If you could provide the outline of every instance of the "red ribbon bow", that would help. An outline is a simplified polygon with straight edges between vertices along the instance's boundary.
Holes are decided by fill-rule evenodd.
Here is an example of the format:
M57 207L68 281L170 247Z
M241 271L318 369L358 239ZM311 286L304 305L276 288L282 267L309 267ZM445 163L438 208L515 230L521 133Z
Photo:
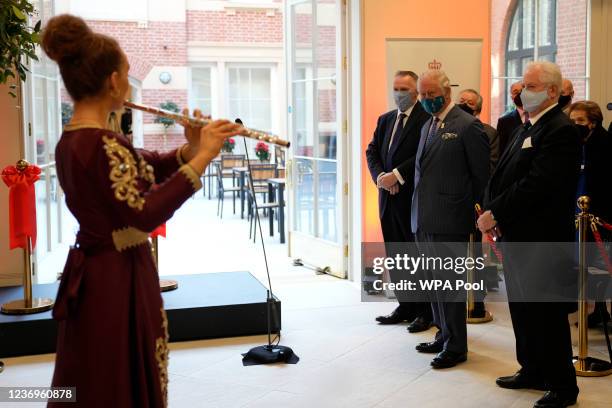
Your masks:
M35 247L37 234L36 223L36 207L34 183L40 178L41 170L38 166L32 165L28 165L22 171L14 166L9 166L3 169L1 176L3 181L9 188L9 245L10 249L27 247L27 237L31 238L33 248Z

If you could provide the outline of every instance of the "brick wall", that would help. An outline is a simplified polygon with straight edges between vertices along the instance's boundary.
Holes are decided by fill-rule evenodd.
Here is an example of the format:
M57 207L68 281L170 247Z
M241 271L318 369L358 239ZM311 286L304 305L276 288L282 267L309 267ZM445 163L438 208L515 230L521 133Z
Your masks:
M110 21L88 21L88 23L95 31L104 33L117 39L123 49L129 56L154 66L185 66L187 62L187 35L186 24L182 22L148 22L145 28L139 28L137 23Z
M557 0L556 19L556 39L557 49L556 62L560 67L564 77L584 76L586 72L587 0ZM492 36L491 40L492 48L492 72L494 76L505 76L505 52L510 25L519 0L497 0L492 2ZM509 87L505 80L493 80L492 89L491 123L495 124L499 116L503 114L505 99L505 88ZM573 80L575 91L574 100L584 99L586 94L586 80Z
M558 49L556 61L559 65L564 76L568 77L579 76L584 76L586 72L587 21L587 0L557 0L557 49ZM573 80L575 93L574 101L584 99L586 95L586 85L584 80Z
M223 11L209 11L187 10L187 37L189 41L224 42L280 43L283 39L283 24L282 13L278 11L269 16L265 10L237 10L233 15Z
M144 148L148 150L160 151L168 151L177 148L185 143L185 139L182 132L182 128L178 124L168 129L168 132L164 138L164 133L146 134L144 140Z

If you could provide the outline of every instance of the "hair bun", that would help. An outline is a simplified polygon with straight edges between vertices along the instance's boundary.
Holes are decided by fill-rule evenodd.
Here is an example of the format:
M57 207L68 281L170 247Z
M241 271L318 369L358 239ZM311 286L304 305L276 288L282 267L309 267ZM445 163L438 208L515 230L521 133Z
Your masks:
M58 62L65 58L77 57L87 50L88 45L91 41L94 35L93 31L89 28L83 19L72 15L62 14L50 19L43 31L42 42L42 47L46 54L53 60Z

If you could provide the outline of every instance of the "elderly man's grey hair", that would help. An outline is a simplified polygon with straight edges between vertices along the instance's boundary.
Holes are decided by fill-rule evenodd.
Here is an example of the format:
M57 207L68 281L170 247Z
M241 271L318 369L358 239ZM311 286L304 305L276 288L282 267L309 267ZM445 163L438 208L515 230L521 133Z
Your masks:
M418 87L423 78L427 78L438 81L440 87L443 91L450 90L451 88L449 79L445 72L441 70L429 70L424 72L420 75L418 80L417 87Z
M525 68L525 72L536 69L540 70L539 80L543 83L548 86L555 86L560 94L561 90L562 84L562 78L561 71L558 65L549 61L535 61L528 64Z

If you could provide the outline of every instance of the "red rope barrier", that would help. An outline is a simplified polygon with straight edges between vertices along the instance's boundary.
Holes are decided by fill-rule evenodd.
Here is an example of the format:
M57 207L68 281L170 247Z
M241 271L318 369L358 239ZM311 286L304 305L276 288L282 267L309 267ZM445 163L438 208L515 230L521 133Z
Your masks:
M609 273L612 275L612 263L607 252L600 234L597 227L597 223L593 220L591 223L591 228L597 247Z

